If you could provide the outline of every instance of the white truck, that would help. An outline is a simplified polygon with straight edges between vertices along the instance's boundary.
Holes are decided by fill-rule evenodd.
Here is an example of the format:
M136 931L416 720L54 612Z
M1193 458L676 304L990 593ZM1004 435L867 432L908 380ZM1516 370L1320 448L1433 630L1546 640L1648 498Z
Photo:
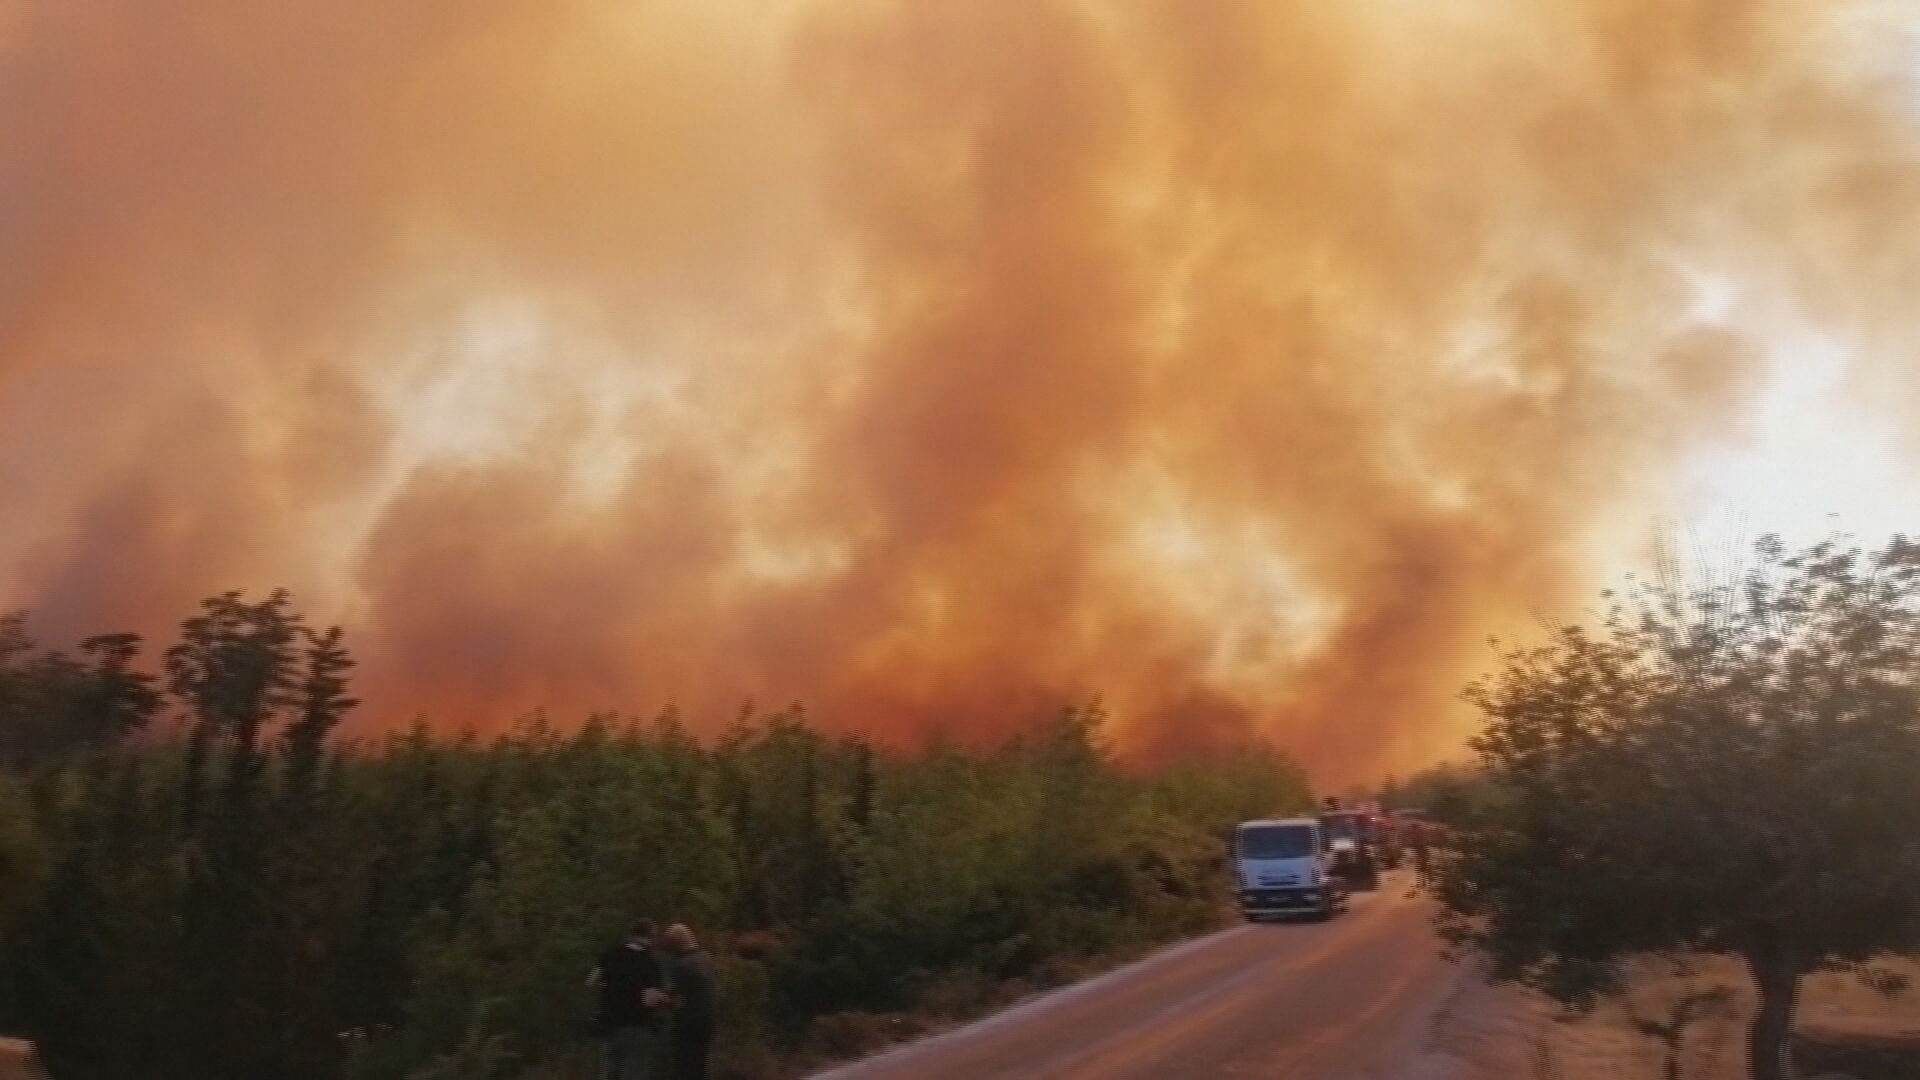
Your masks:
M1297 818L1252 820L1240 823L1234 831L1233 860L1238 880L1238 895L1241 912L1251 921L1283 915L1310 915L1324 920L1347 907L1347 887L1330 874L1328 843L1325 829L1316 817Z

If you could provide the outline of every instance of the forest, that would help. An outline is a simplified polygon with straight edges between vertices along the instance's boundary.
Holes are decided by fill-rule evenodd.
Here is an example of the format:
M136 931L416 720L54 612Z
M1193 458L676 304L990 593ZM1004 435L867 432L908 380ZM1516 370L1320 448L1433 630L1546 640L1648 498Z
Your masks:
M689 922L711 949L721 989L717 1076L778 1078L1007 1001L1219 923L1230 908L1222 838L1233 820L1309 807L1306 777L1283 755L1263 748L1144 771L1115 760L1097 700L1066 707L994 747L936 744L908 752L825 731L797 705L769 712L745 705L718 736L699 737L673 707L645 720L605 715L562 726L534 714L499 736L464 734L445 718L371 740L344 740L336 731L353 709L353 659L341 630L310 627L284 591L255 600L236 592L207 599L153 664L134 634L94 636L67 652L37 644L24 614L0 617L0 1033L31 1037L60 1080L529 1080L591 1077L596 1048L585 972L634 916Z

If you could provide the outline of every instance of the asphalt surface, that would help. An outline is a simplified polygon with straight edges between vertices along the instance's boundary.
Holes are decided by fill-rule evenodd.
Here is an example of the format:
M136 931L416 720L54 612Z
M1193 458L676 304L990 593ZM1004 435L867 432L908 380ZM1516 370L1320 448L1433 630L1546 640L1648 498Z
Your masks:
M1098 978L1042 996L963 1028L910 1043L873 1058L820 1074L818 1080L978 1080L1025 1077L1077 1080L1145 1078L1286 1078L1290 1080L1398 1080L1421 1073L1416 1060L1431 1021L1453 992L1462 973L1442 957L1429 923L1429 903L1408 895L1405 875L1393 875L1374 893L1355 895L1351 909L1330 922L1244 925L1178 946Z

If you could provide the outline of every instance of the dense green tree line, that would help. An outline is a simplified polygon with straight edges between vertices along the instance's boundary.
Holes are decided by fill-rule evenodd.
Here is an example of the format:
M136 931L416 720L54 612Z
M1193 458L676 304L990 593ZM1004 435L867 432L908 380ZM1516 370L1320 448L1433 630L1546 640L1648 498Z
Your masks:
M280 592L256 603L234 593L208 600L149 675L132 635L89 639L75 658L38 649L17 616L0 624L0 1029L34 1037L61 1080L324 1078L415 1080L585 1076L591 1053L585 967L635 914L687 920L712 940L723 986L722 1073L766 1076L820 1048L849 1048L884 1015L966 1010L1013 985L1045 985L1086 962L1210 927L1228 899L1220 836L1232 820L1310 805L1302 774L1277 754L1253 753L1141 775L1118 767L1102 749L1098 706L1070 709L991 751L938 747L912 756L879 752L863 739L827 737L796 708L761 716L748 709L720 740L695 741L672 710L646 723L600 719L565 734L534 718L499 739L437 736L423 727L367 745L338 745L329 735L351 708L351 659L338 631L311 629Z

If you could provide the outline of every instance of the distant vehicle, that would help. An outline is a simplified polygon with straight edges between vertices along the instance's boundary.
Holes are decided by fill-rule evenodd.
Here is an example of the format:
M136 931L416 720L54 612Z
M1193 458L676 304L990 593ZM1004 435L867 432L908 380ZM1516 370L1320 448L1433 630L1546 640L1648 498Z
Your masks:
M1447 827L1436 820L1428 811L1416 808L1400 812L1400 830L1408 846L1416 846L1425 849L1443 846L1447 843L1449 832Z
M1375 861L1381 869L1392 870L1398 868L1403 852L1403 838L1400 823L1394 814L1375 804L1366 809L1363 821L1363 833L1375 857Z
M1249 920L1288 915L1310 915L1325 920L1347 905L1347 890L1331 875L1326 835L1318 819L1303 817L1299 818L1255 820L1241 823L1234 833L1234 861L1238 880L1240 909Z
M1319 820L1327 838L1329 875L1345 888L1363 891L1377 889L1379 885L1379 867L1367 815L1353 810L1329 809L1321 814Z

